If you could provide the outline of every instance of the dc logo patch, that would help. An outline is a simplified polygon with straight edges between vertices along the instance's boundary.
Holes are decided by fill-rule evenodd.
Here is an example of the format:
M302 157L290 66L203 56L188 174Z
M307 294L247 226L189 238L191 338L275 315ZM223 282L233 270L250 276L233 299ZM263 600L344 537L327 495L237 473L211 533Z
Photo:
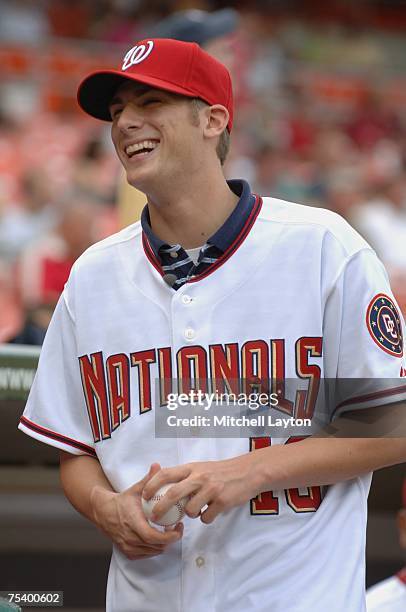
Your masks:
M378 294L372 300L369 305L367 310L366 321L368 329L374 341L386 352L392 355L399 357L403 356L403 345L402 330L399 312L391 299L384 294Z
M122 71L126 70L133 65L138 64L145 60L150 54L152 50L154 45L153 41L149 40L146 44L137 45L133 47L128 51L124 57L122 68Z

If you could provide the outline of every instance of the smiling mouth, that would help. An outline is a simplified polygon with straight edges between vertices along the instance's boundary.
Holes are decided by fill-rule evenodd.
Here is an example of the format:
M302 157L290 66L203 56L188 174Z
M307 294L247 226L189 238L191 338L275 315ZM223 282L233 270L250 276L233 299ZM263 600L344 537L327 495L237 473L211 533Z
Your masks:
M144 157L148 155L158 147L159 141L153 140L145 140L140 142L130 145L125 148L125 153L129 159L136 157L141 158L139 157Z

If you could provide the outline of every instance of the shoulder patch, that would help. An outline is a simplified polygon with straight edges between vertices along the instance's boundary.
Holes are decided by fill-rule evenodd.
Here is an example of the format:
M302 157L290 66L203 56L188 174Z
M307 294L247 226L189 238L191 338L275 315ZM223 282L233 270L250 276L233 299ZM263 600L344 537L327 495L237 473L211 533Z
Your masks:
M368 307L366 315L366 322L370 335L378 346L387 353L401 358L403 354L403 343L401 322L399 312L392 299L384 294L377 294L371 301Z

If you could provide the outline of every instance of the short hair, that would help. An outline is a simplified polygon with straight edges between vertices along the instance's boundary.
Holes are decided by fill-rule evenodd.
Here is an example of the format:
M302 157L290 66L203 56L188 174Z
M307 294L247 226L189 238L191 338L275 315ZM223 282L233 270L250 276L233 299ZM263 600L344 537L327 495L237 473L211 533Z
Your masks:
M230 148L230 133L227 127L226 127L221 134L218 141L216 148L216 152L222 166L224 165L227 156ZM210 105L203 100L199 98L192 98L191 102L192 116L192 121L198 126L200 122L199 115L200 110L205 107Z

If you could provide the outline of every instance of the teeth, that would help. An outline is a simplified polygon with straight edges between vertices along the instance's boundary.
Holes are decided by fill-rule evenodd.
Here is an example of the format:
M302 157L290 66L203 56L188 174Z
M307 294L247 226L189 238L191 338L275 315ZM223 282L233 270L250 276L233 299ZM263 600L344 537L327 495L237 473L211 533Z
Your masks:
M125 149L126 154L129 156L138 152L139 151L146 149L151 150L155 149L158 144L158 142L150 140L144 140L144 141L130 145Z

